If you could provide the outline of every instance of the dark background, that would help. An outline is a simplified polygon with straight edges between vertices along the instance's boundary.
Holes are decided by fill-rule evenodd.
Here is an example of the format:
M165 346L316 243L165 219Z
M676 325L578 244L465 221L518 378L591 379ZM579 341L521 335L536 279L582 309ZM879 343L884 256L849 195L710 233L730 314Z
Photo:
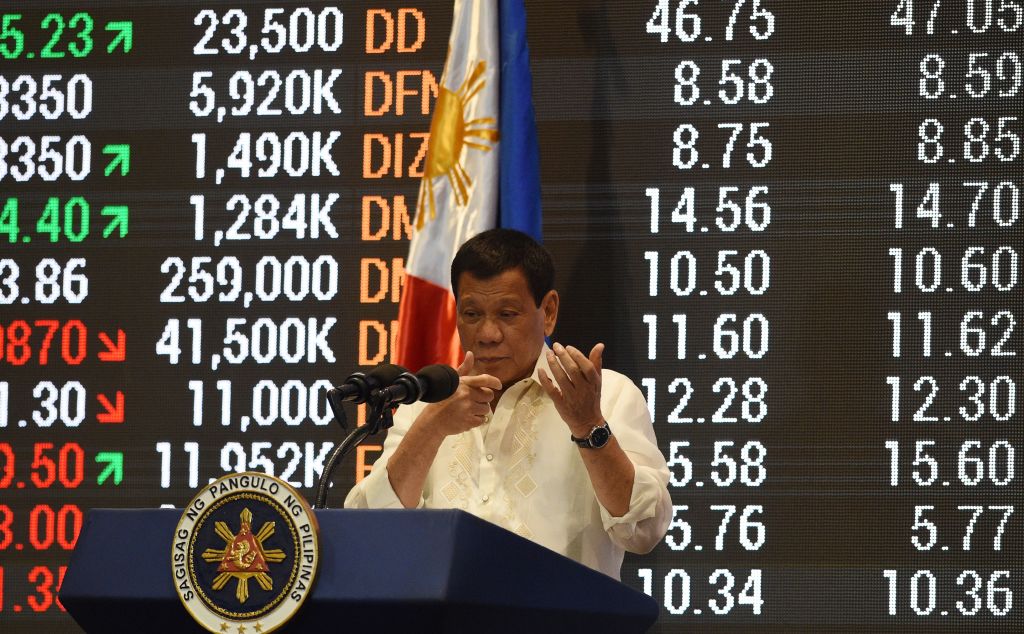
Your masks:
M1022 498L1020 484L964 486L957 478L957 452L966 440L1006 441L1021 450L1021 420L965 422L956 411L969 402L958 386L965 376L1021 378L1019 331L1004 346L1018 357L967 356L959 349L959 324L966 311L1021 313L1021 290L968 292L958 282L961 258L968 247L1022 249L1021 220L1006 228L981 220L974 230L962 224L973 197L964 181L1022 182L1021 161L926 165L917 160L918 126L928 117L943 121L946 156L960 159L963 124L972 117L1020 116L1023 96L967 99L962 87L969 52L1022 52L1020 34L966 29L963 2L943 2L934 37L922 34L932 2L917 0L914 36L889 24L898 2L762 1L776 17L772 37L756 42L746 31L752 0L741 8L734 42L721 41L735 2L704 0L689 6L713 41L662 43L645 29L657 1L527 1L543 192L545 243L555 256L562 307L556 339L585 348L606 341L606 366L655 384L655 431L667 456L672 441L688 441L695 477L709 486L673 488L673 504L686 505L694 542L682 553L661 544L650 556L627 556L621 580L641 590L646 568L658 603L680 605L680 585L666 597L666 578L681 569L691 578L689 609L679 616L664 610L656 631L1020 631L1019 608L994 617L985 604L976 616L957 616L956 601L971 601L955 580L962 571L1010 571L1008 586L1021 602L1022 518L1011 515L998 552L991 545L999 514L982 514L969 553L959 547L968 515L957 505L1013 505ZM94 84L93 112L85 120L0 119L1 137L86 134L94 151L91 177L80 183L0 180L0 199L19 198L23 232L30 231L47 197L86 196L93 204L93 228L85 242L9 244L0 237L0 256L19 263L22 293L30 295L33 270L41 258L86 257L90 291L85 302L1 306L0 326L19 319L80 319L90 328L90 358L80 366L0 363L0 380L9 382L9 425L0 434L16 455L15 482L29 482L35 442L78 443L87 454L84 483L73 490L9 486L0 497L12 512L12 542L0 555L5 576L0 618L2 631L75 630L55 605L40 613L12 611L40 592L27 578L37 564L56 572L69 555L57 545L40 552L28 545L29 517L34 506L135 507L185 503L191 496L184 442L199 443L199 482L223 474L222 446L268 442L276 453L287 441L319 453L342 436L335 425L254 426L242 433L237 418L251 410L251 389L262 379L338 382L356 368L359 321L396 319L396 303L359 304L360 260L405 257L406 241L363 242L360 233L362 196L406 196L411 212L418 189L417 179L362 179L363 134L426 132L429 115L365 117L363 77L370 70L430 69L440 80L450 23L450 1L415 2L336 3L345 13L345 42L337 53L195 57L191 50L204 30L192 23L199 10L244 8L256 33L266 6L323 8L321 2L157 2L5 3L4 13L22 12L27 51L38 51L48 38L37 28L43 14L87 11L96 19L96 50L86 58L0 60L0 75L88 73ZM327 253L339 262L339 294L330 302L160 304L169 277L159 271L167 257L237 256L247 277L265 255L318 257ZM188 107L193 70L213 70L219 99L234 70L344 68L334 88L343 114L299 117L195 118ZM243 180L230 173L221 186L196 179L192 133L207 132L208 174L225 161L239 132L341 131L333 151L341 176ZM232 193L338 193L332 216L339 238L211 243L235 218L223 206ZM210 355L220 352L228 317L338 319L330 334L335 363L210 365ZM713 289L717 252L763 250L771 257L771 285L767 293L676 297L668 286L668 262L677 251L691 251L698 261L697 289ZM667 388L676 377L690 378L695 391L682 415L710 418L725 396L711 391L718 377L760 377L768 386L768 414L760 424L669 424L679 396ZM414 55L365 55L365 10L416 6L428 19L426 46ZM711 327L722 313L763 314L770 322L769 352L759 360L712 358ZM773 221L764 232L717 232L713 224L719 186L768 186ZM758 487L715 487L708 481L714 441L762 442L768 478ZM87 416L80 428L15 426L39 407L33 385L79 380L88 392ZM774 96L765 104L724 105L716 99L721 59L771 60ZM746 127L728 169L721 169L722 122L768 122L774 158L763 170L744 165ZM717 568L736 575L735 598L753 569L762 570L761 615L740 604L721 617L710 612L710 577ZM720 553L712 548L722 515L709 506L762 504L766 543L753 553L739 546L735 515ZM678 170L672 163L673 131L684 122L699 128L701 157L711 169ZM684 107L673 102L674 69L682 59L699 64L701 94L713 103ZM919 63L930 52L944 56L947 95L959 91L958 100L919 97ZM927 246L943 254L943 293L922 293L914 285L914 256ZM934 440L942 486L916 486L910 477L917 440ZM928 616L917 616L909 604L910 579L919 569L935 572L938 604ZM100 240L100 203L131 206L130 233L122 240ZM127 332L128 361L114 365L96 361L94 332ZM711 231L687 233L669 218L683 187L696 187L698 225ZM935 229L914 214L930 182L941 183L943 219L960 225ZM914 506L928 504L940 544L922 553L911 544ZM125 393L127 418L119 427L96 424L96 393ZM100 148L108 143L131 144L131 174L105 179ZM133 20L135 45L129 56L105 53L109 20ZM169 318L181 319L183 360L173 366L154 349ZM911 389L920 376L932 376L941 387L928 413L950 422L910 422L926 393ZM97 485L99 451L125 452L124 481ZM206 194L206 240L195 242L189 195ZM203 319L202 365L190 365L189 318ZM190 379L204 381L204 426L193 427ZM674 314L688 315L688 358L676 360ZM232 381L232 425L221 428L218 380ZM339 506L357 471L350 457L335 477L334 503ZM933 312L933 357L922 357L919 311ZM888 376L902 377L901 422L891 423ZM905 184L905 229L894 229L892 182ZM172 443L171 488L161 488L159 442ZM652 235L647 188L661 188L661 231ZM902 313L903 355L891 356L890 311ZM903 248L903 293L893 294L891 247ZM889 486L889 439L900 441L900 485ZM896 615L888 615L886 569L899 570ZM649 251L660 254L659 296L648 294ZM659 317L657 359L649 359L646 314ZM285 452L272 460L279 476L293 455ZM987 327L990 346L1004 331Z

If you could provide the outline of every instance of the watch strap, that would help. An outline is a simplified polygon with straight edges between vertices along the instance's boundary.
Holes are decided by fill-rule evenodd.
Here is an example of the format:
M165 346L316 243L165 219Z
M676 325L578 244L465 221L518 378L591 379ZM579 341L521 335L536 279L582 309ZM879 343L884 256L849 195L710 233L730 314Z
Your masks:
M595 449L604 447L608 442L612 434L609 424L606 420L602 425L593 427L588 435L582 438L578 438L571 434L570 437L573 442L579 446L585 448L593 448ZM604 441L599 444L594 444L593 439L596 432L605 432Z

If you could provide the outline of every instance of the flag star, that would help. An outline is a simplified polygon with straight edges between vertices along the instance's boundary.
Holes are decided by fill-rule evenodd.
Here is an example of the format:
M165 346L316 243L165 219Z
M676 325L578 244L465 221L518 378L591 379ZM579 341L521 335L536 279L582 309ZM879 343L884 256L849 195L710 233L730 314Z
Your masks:
M227 632L229 628L229 624L225 622L222 622L220 627L220 631L223 632Z
M254 626L255 632L257 632L257 634L261 634L263 632L261 623L257 621Z
M238 627L238 634L244 634L246 630L244 624L239 624Z

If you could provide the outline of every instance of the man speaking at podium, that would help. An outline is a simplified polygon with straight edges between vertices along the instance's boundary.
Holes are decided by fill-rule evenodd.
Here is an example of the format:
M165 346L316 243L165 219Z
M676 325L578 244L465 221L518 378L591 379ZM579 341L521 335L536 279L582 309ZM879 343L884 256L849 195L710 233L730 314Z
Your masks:
M657 446L649 412L640 390L624 375L602 368L603 343L597 344L587 355L571 346L544 343L556 326L559 304L551 255L528 235L508 229L492 229L470 239L458 251L450 268L457 309L457 326L466 358L458 369L461 379L456 394L436 404L416 403L399 409L372 473L352 489L345 502L347 508L460 508L617 579L625 551L643 554L652 550L665 534L671 515L667 464Z

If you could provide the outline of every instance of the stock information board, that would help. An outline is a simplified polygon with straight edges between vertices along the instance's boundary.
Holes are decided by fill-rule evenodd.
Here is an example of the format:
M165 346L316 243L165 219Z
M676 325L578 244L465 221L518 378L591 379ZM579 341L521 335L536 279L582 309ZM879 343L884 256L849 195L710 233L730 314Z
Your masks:
M1022 250L1024 3L1019 0L880 0L872 2L777 0L530 0L527 6L542 168L545 242L555 256L563 308L556 338L585 348L606 341L606 365L628 374L645 392L670 470L674 514L667 537L649 556L627 556L621 578L663 605L657 631L1022 631L1022 594L1021 427ZM154 1L11 2L0 5L0 631L77 631L55 596L87 508L183 505L197 487L229 471L254 470L276 474L311 496L325 458L342 435L323 398L328 387L389 357L410 229L451 22L451 1L282 2ZM378 437L345 462L333 488L335 505L380 454Z

